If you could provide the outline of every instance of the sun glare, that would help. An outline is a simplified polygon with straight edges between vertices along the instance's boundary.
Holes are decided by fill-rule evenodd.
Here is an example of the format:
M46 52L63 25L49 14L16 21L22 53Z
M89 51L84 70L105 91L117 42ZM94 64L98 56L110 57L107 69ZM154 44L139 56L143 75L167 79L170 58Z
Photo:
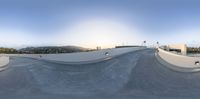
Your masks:
M120 24L116 22L108 21L98 21L94 20L90 21L86 21L75 25L74 27L70 28L70 31L67 31L67 35L64 37L73 38L73 40L69 42L80 42L76 45L80 45L85 47L94 48L97 46L101 46L103 48L108 48L113 47L117 45L124 44L128 44L134 41L134 39L138 39L138 35L134 34L137 32L135 31L133 31L124 25Z

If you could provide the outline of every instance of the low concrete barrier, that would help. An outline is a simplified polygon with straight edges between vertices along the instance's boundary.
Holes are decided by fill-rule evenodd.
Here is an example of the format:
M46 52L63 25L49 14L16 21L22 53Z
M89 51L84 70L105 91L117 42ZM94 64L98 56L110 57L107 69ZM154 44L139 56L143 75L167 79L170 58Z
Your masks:
M0 56L0 71L1 71L7 68L7 64L9 63L9 57L7 56Z
M12 56L27 57L32 58L45 60L50 61L62 63L73 64L79 64L92 63L101 61L109 59L120 55L134 51L145 49L147 47L130 47L126 48L119 48L105 49L97 51L85 52L74 53L56 54L6 54L6 56Z
M164 65L168 66L168 67L177 71L186 72L193 72L200 71L200 58L196 57L192 57L180 55L169 52L164 50L160 48L158 48L158 51L156 55L160 56L156 58L162 58L157 60L162 61L160 62L165 64ZM162 62L165 61L166 63ZM167 62L169 64L166 64Z

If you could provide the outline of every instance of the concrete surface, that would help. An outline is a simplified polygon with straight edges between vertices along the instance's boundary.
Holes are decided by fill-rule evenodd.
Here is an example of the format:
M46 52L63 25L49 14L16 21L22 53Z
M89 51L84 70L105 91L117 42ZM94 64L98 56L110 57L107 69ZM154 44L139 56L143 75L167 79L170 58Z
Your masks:
M134 51L140 50L142 49L146 49L146 47L128 47L126 48L119 48L105 49L96 51L86 52L70 53L51 54L6 54L3 56L11 56L26 57L38 59L43 60L54 62L64 63L69 64L85 64L98 62L109 59L113 57L114 57L127 53Z
M200 64L199 65L195 65L195 62L199 61L200 62L200 58L198 57L192 57L180 55L169 52L162 49L158 48L159 51L158 54L160 57L161 58L165 61L177 67L178 68L183 68L185 71L182 72L192 72L200 71ZM168 66L167 64L166 66ZM188 68L188 71L187 70Z
M9 67L7 70L0 72L0 97L3 99L194 99L198 99L200 95L200 73L185 73L177 72L167 68L158 62L154 54L155 50L151 49L142 50L130 53L105 61L97 63L81 65L65 65L48 62L26 58L12 57L10 59Z

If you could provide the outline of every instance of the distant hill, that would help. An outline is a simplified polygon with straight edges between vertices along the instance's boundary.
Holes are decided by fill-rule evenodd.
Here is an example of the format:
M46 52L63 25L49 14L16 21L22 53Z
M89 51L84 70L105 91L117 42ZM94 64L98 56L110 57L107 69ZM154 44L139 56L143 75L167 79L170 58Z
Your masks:
M19 50L18 49L19 53L35 54L47 54L62 53L68 53L79 52L83 52L90 51L90 49L81 47L73 46L46 46L42 47L31 47L23 48Z
M41 47L30 47L24 48L17 50L13 48L0 48L0 53L11 54L50 54L63 53L67 53L80 52L84 52L93 51L93 49L91 49L75 46L43 46Z

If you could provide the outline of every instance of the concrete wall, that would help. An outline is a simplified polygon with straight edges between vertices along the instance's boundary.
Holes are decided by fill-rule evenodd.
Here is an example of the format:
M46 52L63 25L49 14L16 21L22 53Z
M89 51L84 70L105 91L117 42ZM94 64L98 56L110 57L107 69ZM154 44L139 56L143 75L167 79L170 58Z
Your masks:
M4 70L6 67L6 66L9 62L9 57L5 56L0 56L0 71Z
M121 48L105 49L97 51L87 52L72 53L60 54L7 54L4 56L12 56L27 57L32 58L45 60L49 61L60 62L72 64L76 64L91 63L100 61L112 58L113 57L124 54L130 52L139 50L144 49L147 47L129 47L125 48Z
M191 71L191 70L194 71L199 71L200 67L200 64L195 64L195 62L200 61L200 58L196 57L191 57L187 56L179 55L166 51L162 49L158 48L158 53L157 53L159 56L161 58L165 61L174 66L179 67L177 68L182 68L187 69Z
M180 49L182 54L185 55L187 54L187 48L186 44L172 44L168 45L168 48L171 49Z

